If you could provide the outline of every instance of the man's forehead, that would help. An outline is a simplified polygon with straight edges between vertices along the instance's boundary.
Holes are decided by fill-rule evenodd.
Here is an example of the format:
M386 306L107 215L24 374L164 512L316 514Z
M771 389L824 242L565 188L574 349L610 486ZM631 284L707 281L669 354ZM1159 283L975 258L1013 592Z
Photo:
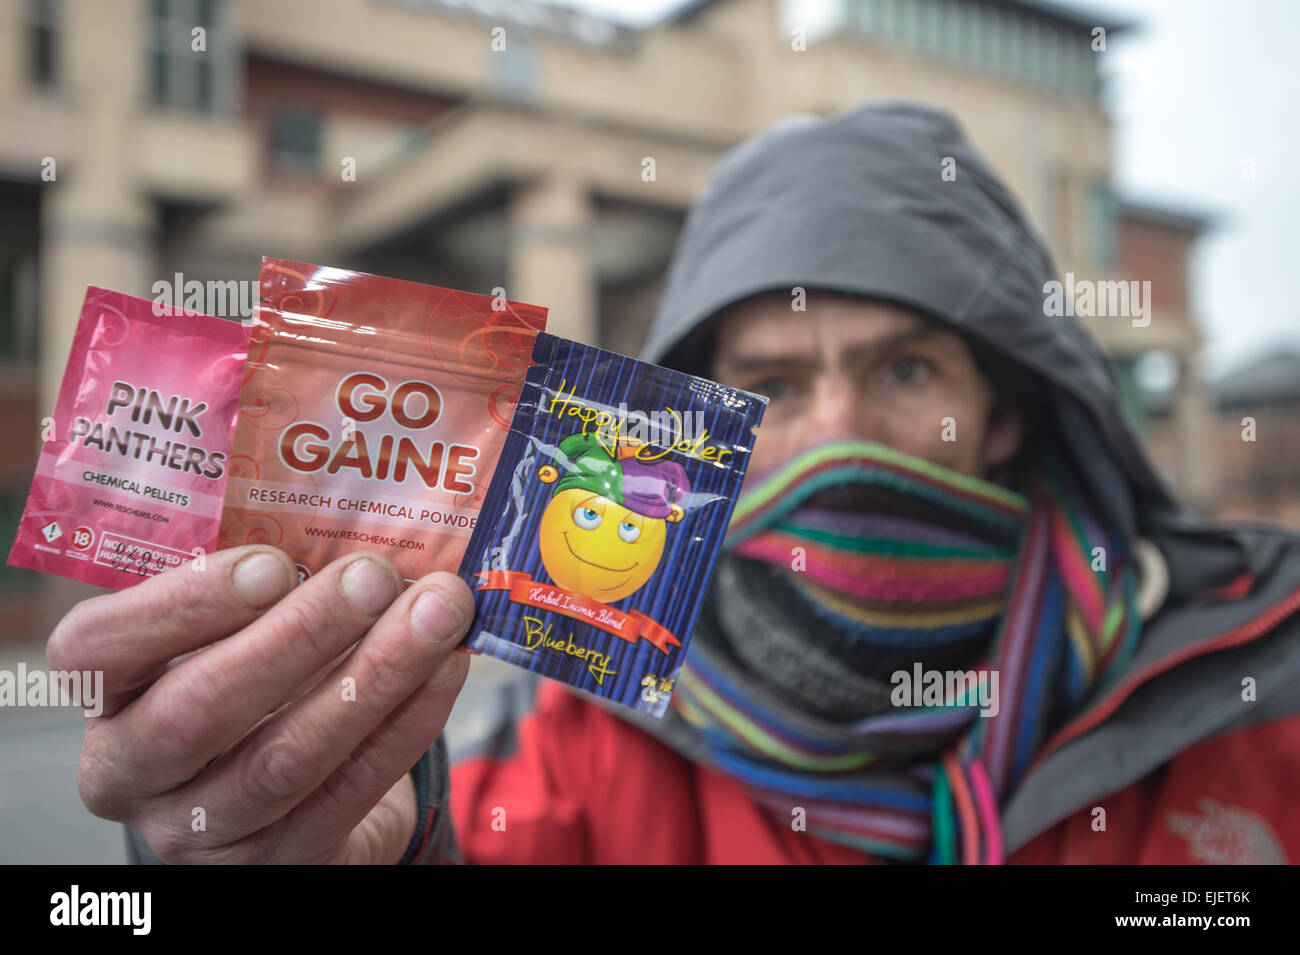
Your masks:
M818 351L828 338L836 346L868 345L898 338L961 338L942 325L912 310L890 303L835 293L810 292L805 299L805 310L795 310L793 296L780 292L755 296L733 305L720 314L715 357L724 360L733 355L769 352L786 357Z

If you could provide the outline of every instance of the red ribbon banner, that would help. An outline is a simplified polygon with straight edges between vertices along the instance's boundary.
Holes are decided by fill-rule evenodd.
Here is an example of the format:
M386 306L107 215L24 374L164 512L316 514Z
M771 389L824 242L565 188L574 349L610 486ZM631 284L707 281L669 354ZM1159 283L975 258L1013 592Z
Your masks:
M681 646L680 642L668 629L637 611L621 611L592 599L534 579L527 573L519 571L490 571L474 575L484 580L477 589L508 590L510 601L561 614L589 624L632 643L643 638L665 654L669 653L669 646Z

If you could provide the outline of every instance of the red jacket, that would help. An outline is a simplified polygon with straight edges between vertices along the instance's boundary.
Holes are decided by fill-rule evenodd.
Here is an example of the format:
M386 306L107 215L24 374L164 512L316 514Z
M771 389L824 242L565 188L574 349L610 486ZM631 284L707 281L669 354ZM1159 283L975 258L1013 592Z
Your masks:
M860 851L793 829L752 802L731 778L687 761L649 735L557 683L545 681L538 687L535 706L516 723L513 752L503 759L482 755L460 759L451 769L450 812L462 860L471 863L651 863L670 864L865 863L876 861ZM1300 859L1300 815L1292 811L1300 790L1300 717L1291 716L1219 736L1189 748L1149 776L1097 802L1105 812L1105 831L1094 831L1094 806L1085 807L1032 839L1008 858L1011 863L1266 863Z
M1227 586L1172 607L1150 622L1128 673L1045 742L1001 811L1009 863L1082 864L1286 863L1300 860L1300 814L1294 811L1300 788L1300 552L1291 536L1255 530L1248 571ZM553 681L526 674L500 692L490 731L463 749L448 771L441 739L432 773L434 789L416 861L487 863L866 863L881 860L803 831L754 803L732 778L692 762L636 724L639 720Z
M1012 863L1286 863L1300 860L1300 686L1300 550L1293 539L1260 530L1251 549L1252 571L1215 595L1164 613L1150 623L1128 674L1046 741L1002 811L1003 837ZM525 674L503 687L491 725L449 768L444 736L413 769L422 812L409 856L413 863L865 863L879 860L801 830L755 805L732 779L686 759L607 704L551 681ZM139 834L127 828L128 853L133 864L159 862Z
M756 806L731 778L688 761L646 733L558 683L541 680L520 714L503 713L487 747L454 763L447 774L443 741L429 753L431 768L422 797L427 812L412 862L526 863L868 863L879 860L790 826ZM1285 715L1215 735L1187 748L1135 782L1082 806L1060 821L1032 833L1008 858L1011 863L1077 864L1285 863L1300 860L1300 814L1293 811L1300 791L1300 715ZM135 864L159 862L139 834L127 828L129 858ZM1068 738L1068 727L1055 737L1058 746ZM1105 811L1103 831L1097 808Z

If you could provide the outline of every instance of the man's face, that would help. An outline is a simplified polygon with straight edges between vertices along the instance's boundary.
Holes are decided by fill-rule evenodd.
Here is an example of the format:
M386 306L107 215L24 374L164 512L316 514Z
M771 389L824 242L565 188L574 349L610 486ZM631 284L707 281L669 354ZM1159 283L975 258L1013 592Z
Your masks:
M726 310L721 317L711 376L719 382L767 395L770 400L750 462L750 473L758 476L811 446L830 439L851 438L872 441L964 474L981 477L1016 454L1020 439L1019 417L1005 412L990 420L995 396L961 337L907 309L855 297L809 292L805 312L793 312L788 293L772 293L747 299Z

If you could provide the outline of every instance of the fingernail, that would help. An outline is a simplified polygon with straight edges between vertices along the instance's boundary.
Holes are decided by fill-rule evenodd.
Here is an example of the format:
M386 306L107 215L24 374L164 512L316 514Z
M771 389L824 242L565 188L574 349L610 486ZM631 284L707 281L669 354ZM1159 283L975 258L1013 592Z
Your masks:
M434 688L444 686L451 682L458 676L461 665L457 656L453 652L444 660L427 683L427 687Z
M410 612L410 628L415 637L425 642L434 643L442 642L461 632L465 622L459 609L450 602L442 591L429 584L427 589L413 602Z
M348 602L357 612L370 617L377 616L385 610L397 595L397 588L392 575L375 561L368 558L360 558L345 568L341 575L340 582L341 589Z
M272 604L291 589L290 581L282 562L266 552L256 552L236 562L231 572L231 585L237 597L251 609L260 610Z

